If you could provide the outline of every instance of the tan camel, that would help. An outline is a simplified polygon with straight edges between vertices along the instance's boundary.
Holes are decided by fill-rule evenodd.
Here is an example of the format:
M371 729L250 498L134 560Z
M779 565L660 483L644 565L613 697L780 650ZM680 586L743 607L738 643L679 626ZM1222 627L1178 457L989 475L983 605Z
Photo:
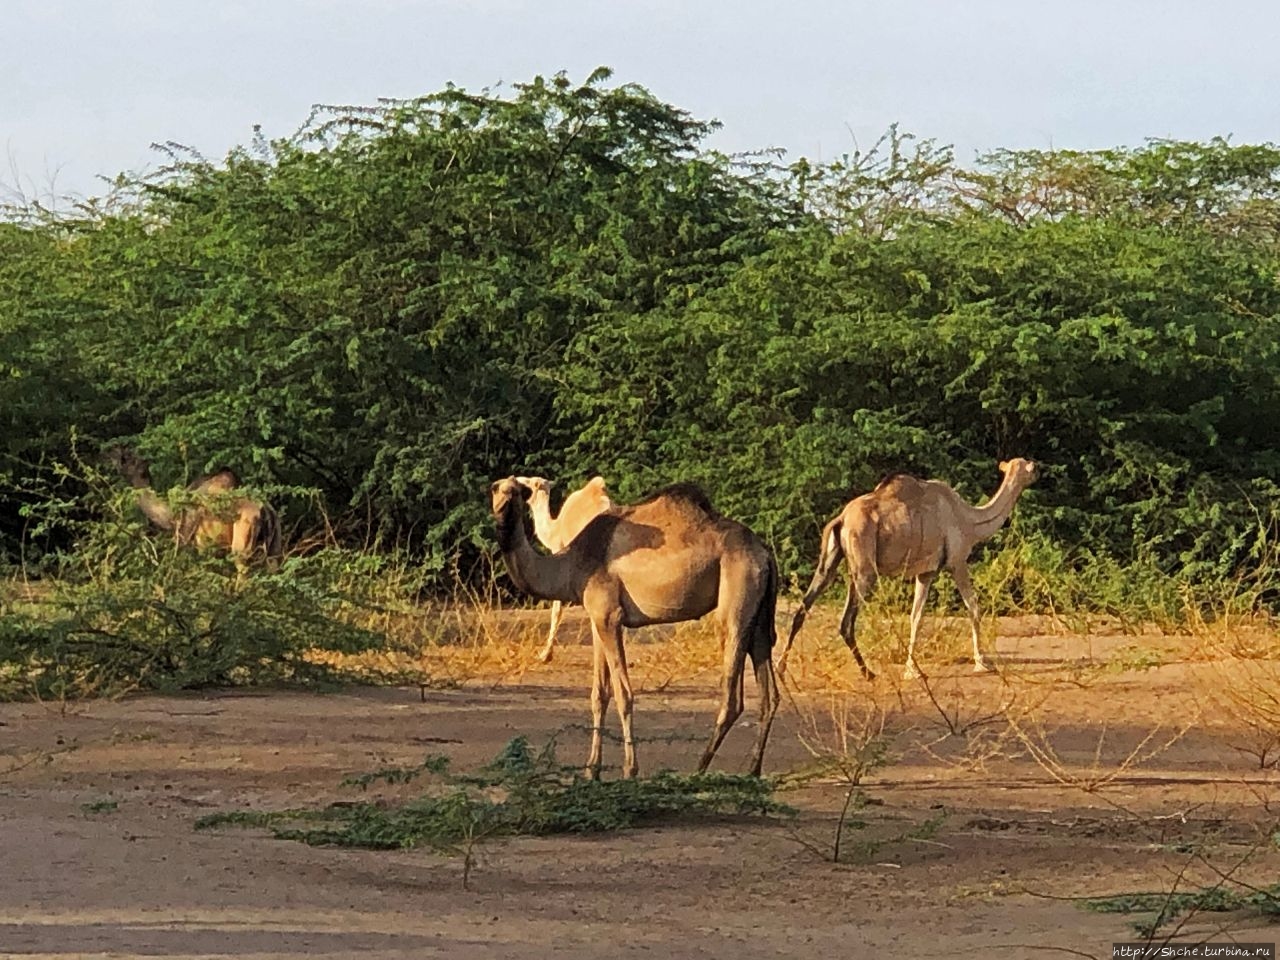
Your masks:
M606 492L604 479L596 475L581 488L568 494L556 516L551 515L550 501L551 481L540 477L515 477L516 481L532 490L528 502L533 518L535 537L552 553L560 552L598 515L611 511L615 507ZM543 663L552 662L554 645L563 616L563 602L553 599L548 637L537 658Z
M159 529L173 531L176 542L186 545L193 544L200 549L211 547L229 552L238 559L250 559L260 555L274 565L282 555L281 531L277 513L269 504L248 498L228 496L240 484L233 470L224 467L191 483L187 489L199 502L175 513L171 506L155 492L151 480L149 463L127 447L115 446L106 451L106 459L118 469L138 492L139 507L150 522Z
M491 500L498 540L511 578L519 589L535 597L583 604L592 624L594 666L591 699L593 727L586 776L598 778L601 764L601 736L611 685L622 727L625 778L638 774L632 730L633 698L623 640L623 628L692 620L714 611L725 634L722 699L714 730L697 769L704 772L743 707L743 672L747 655L751 656L760 696L760 718L750 771L759 776L770 727L780 701L771 656L776 637L774 621L778 575L772 552L745 525L718 515L702 492L688 483L666 488L645 500L597 517L561 552L547 556L534 550L525 533L523 502L532 492L512 476L491 485Z
M860 603L870 596L880 576L914 577L916 582L904 676L909 679L921 675L913 654L928 593L937 572L949 569L970 616L975 672L991 669L978 650L980 610L969 575L968 558L974 546L994 535L1006 522L1023 490L1037 479L1038 468L1035 462L1020 458L998 464L1004 478L997 492L982 507L966 503L946 482L895 475L885 479L872 492L853 499L823 530L818 566L796 614L777 671L784 674L788 652L811 607L833 579L842 557L849 561L849 589L839 629L864 675L871 680L875 675L866 665L856 643L855 623Z

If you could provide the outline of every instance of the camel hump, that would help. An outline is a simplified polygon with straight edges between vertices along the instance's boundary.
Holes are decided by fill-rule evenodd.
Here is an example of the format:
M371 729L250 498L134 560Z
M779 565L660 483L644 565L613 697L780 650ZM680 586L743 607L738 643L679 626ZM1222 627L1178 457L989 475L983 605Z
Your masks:
M237 487L241 484L238 476L230 467L222 466L211 473L187 485L189 490L199 490L205 492L225 492Z
M606 481L601 475L594 476L584 485L584 489L588 489L603 495L606 493Z
M685 506L703 514L710 519L719 519L720 515L713 506L709 498L699 486L690 482L679 482L658 490L633 505L639 506L663 500Z
M883 476L874 489L874 491L880 491L892 485L896 485L901 481L914 481L918 479L914 475L904 472L899 471L889 473Z

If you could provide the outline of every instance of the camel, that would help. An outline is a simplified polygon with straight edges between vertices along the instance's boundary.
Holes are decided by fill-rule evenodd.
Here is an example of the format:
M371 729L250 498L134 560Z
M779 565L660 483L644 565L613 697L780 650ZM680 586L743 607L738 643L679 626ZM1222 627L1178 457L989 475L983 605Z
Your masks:
M282 555L281 531L277 513L269 504L245 497L229 497L230 492L239 486L239 479L231 469L223 467L191 483L186 489L201 502L176 512L155 492L151 480L149 463L127 447L115 446L106 451L106 459L118 469L138 492L139 507L154 527L173 532L176 542L186 545L194 544L198 549L211 547L231 553L239 561L261 555L273 565Z
M811 607L832 581L842 557L849 561L849 588L839 630L866 679L875 679L857 647L855 625L860 603L870 596L880 576L914 577L916 582L910 625L910 637L904 675L908 680L921 676L913 654L930 586L940 569L950 570L970 617L975 673L991 669L979 650L980 609L968 572L968 558L974 546L994 535L1006 522L1023 490L1038 478L1038 464L1019 458L998 464L1004 479L996 493L981 507L968 504L946 483L936 480L923 481L900 473L884 479L872 492L853 499L823 530L817 569L797 611L778 668L779 676L785 673L788 652Z
M596 475L581 488L568 494L556 516L552 516L550 506L551 481L540 477L515 477L516 481L532 490L528 503L533 517L535 537L551 552L557 553L566 547L590 521L600 514L613 510L615 506L605 491L605 479ZM538 656L539 662L550 663L553 657L555 641L562 621L563 603L555 599L552 603L550 626L546 641Z
M638 775L632 728L633 697L624 646L623 628L694 620L714 611L725 636L721 703L713 731L697 770L704 772L743 708L743 671L748 654L751 658L760 695L760 717L750 771L759 776L769 731L780 700L772 662L778 571L772 552L747 526L719 515L698 487L685 483L668 487L639 502L595 517L563 551L548 556L534 551L525 532L523 502L533 492L513 476L492 484L491 501L499 545L516 588L535 597L582 604L592 625L594 667L591 692L592 736L585 774L591 780L600 777L601 737L611 686L622 728L625 779Z

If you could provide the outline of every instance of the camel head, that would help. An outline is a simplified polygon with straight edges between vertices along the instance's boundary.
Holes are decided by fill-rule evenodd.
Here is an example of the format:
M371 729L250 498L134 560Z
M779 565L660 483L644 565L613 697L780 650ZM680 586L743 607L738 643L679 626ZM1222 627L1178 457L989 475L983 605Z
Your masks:
M527 488L529 492L525 499L533 499L540 496L549 499L551 490L555 485L553 481L540 477L512 477L515 482Z
M523 506L531 494L531 489L513 476L493 483L490 488L492 512L496 522L499 549L505 554L518 550L527 536L524 527L525 520ZM517 570L509 563L508 567L518 587L524 589L525 585ZM527 541L522 545L527 547Z
M108 465L116 469L135 487L151 486L151 480L148 461L139 456L132 448L119 444L115 444L105 449L102 453L103 461Z
M490 489L492 514L496 517L501 517L506 511L509 505L515 502L521 504L529 499L533 492L533 488L525 482L525 478L509 477L492 483Z
M1034 483L1039 478L1039 468L1035 461L1021 458L1015 458L1008 461L1002 461L999 465L999 469L1004 476L1006 482L1014 485L1020 490Z

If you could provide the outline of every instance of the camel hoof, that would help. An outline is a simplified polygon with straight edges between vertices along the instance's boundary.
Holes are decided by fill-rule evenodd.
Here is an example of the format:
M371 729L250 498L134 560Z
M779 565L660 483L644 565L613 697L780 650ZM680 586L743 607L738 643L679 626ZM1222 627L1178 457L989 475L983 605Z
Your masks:
M914 662L909 662L904 669L903 678L906 680L914 680L927 677L918 667Z
M554 651L552 646L548 645L541 650L537 655L537 659L540 663L545 664L552 663Z
M624 768L622 775L624 779L628 779L628 780L637 778L638 774L638 766L634 766L636 767Z
M584 779L592 781L596 781L600 779L600 771L598 767L587 766L584 771Z
M985 658L975 661L973 671L976 673L991 673L996 672L995 667L988 661Z
M780 679L785 677L787 668L787 660L784 656L777 664L775 667L775 676Z

